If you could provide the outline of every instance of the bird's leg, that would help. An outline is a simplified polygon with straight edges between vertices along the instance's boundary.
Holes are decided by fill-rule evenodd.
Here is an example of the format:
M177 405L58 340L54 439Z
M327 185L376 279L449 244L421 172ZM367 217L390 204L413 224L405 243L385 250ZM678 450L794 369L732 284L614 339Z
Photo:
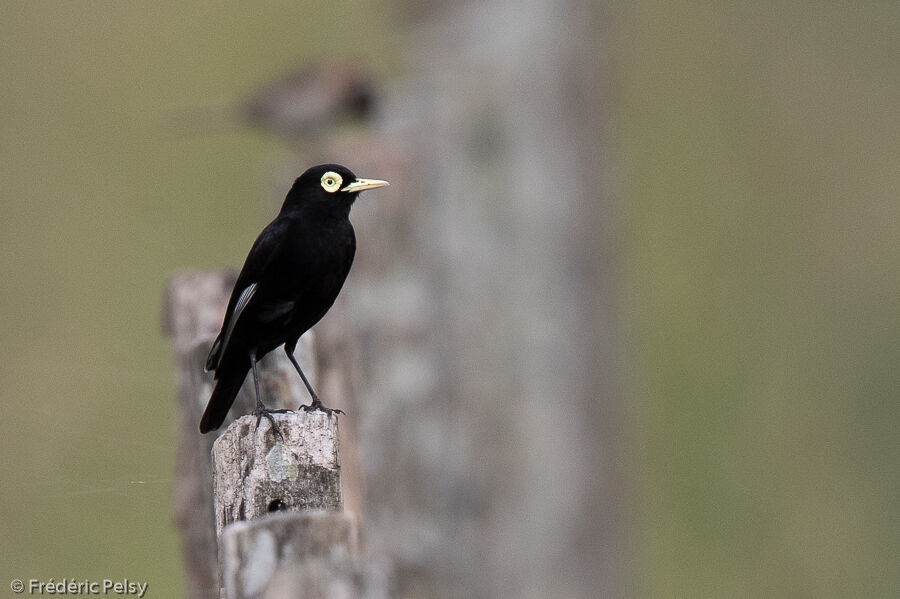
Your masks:
M337 409L332 409L325 406L321 401L301 369L293 354L295 344L291 344L290 348L286 343L285 348L285 352L300 376L306 387L312 399L310 406L302 405L299 408L307 412L315 410L323 411L330 416L332 414L344 414L343 410Z
M250 349L250 357L253 377L256 394L256 406L253 412L257 417L257 429L259 426L260 422L263 417L267 418L271 424L273 430L282 441L284 440L283 436L271 414L274 412L282 412L285 410L270 410L262 403L261 399L258 373L257 368L256 349Z

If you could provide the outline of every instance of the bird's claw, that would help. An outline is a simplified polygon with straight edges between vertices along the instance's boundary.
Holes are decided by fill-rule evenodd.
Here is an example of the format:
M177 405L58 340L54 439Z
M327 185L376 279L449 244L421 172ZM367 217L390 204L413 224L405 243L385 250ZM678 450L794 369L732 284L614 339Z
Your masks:
M306 412L321 411L325 413L330 417L334 414L345 414L344 410L338 409L334 409L326 407L320 400L315 400L309 405L304 405L300 406L300 409Z
M262 418L265 417L270 422L272 430L284 442L284 438L272 415L274 413L286 413L291 412L291 410L285 409L269 409L262 405L257 405L256 409L252 413L257 416L256 428L258 428Z

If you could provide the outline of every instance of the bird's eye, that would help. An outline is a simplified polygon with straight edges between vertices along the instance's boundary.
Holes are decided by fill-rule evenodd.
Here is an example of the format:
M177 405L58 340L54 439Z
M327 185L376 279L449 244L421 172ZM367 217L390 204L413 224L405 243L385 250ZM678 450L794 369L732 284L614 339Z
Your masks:
M342 177L336 173L329 171L322 176L321 181L322 186L327 192L332 193L338 190L342 183Z

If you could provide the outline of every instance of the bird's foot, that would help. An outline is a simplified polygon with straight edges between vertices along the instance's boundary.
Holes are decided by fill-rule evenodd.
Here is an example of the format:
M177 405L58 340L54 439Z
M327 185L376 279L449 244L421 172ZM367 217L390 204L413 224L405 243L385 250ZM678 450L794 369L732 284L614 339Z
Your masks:
M262 418L264 417L269 421L274 432L283 442L284 438L272 415L274 413L286 413L291 412L291 410L285 409L269 409L262 404L258 403L252 414L257 416L256 426L258 428Z
M298 409L308 412L317 411L321 411L327 414L329 417L334 414L345 414L344 410L338 409L334 409L326 407L318 398L315 398L310 405L303 405Z

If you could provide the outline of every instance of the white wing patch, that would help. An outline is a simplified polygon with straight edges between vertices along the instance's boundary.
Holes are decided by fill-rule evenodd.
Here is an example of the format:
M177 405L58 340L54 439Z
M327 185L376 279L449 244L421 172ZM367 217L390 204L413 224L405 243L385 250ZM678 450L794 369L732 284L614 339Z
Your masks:
M219 353L219 358L217 366L220 364L236 324L240 316L254 295L257 288L257 283L253 283L242 291L235 305L234 312L230 315L227 328L224 335L221 349Z

